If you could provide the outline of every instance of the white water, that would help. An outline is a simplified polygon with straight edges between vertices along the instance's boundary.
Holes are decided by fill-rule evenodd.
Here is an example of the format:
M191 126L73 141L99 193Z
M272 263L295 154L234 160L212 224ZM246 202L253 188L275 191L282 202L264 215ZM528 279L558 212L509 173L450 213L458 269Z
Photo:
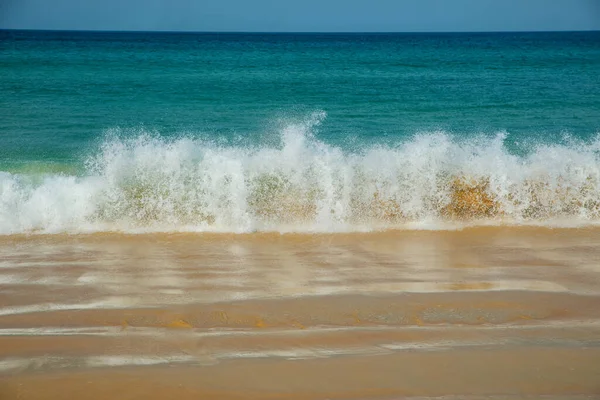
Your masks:
M365 231L378 229L428 227L439 228L467 224L552 224L558 221L573 226L592 224L600 220L600 140L596 138L587 143L536 146L527 156L519 157L509 153L504 143L506 134L461 141L445 132L422 133L393 147L375 146L353 153L317 140L311 133L320 115L301 124L290 124L281 130L281 145L256 147L226 146L191 138L164 139L148 133L125 139L116 134L109 135L98 152L87 159L87 176L81 177L52 174L35 181L24 175L0 172L0 234L108 231L143 232L151 231L248 232L256 231L309 232Z

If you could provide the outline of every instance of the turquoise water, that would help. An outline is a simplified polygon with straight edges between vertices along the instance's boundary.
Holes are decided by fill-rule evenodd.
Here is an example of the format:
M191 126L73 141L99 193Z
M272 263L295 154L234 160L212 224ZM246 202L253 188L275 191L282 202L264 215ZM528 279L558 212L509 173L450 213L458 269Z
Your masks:
M450 219L490 220L496 223L526 223L560 219L574 224L593 223L599 214L600 164L598 158L600 123L600 33L406 34L243 34L99 33L0 31L0 222L0 233L100 230L211 230L224 231L285 230L333 231L429 225ZM457 205L465 191L479 203L494 202L494 207Z

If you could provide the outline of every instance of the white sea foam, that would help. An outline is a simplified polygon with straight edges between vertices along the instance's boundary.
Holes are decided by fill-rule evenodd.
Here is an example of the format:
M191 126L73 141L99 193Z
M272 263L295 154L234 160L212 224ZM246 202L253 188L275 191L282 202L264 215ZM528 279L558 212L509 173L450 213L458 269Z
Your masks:
M0 234L111 231L139 232L156 231L241 232L265 231L296 232L363 231L400 228L436 228L469 224L551 224L560 221L574 227L600 222L600 141L597 137L588 142L533 146L526 156L513 155L506 147L506 133L462 140L446 132L420 133L393 146L376 145L353 152L317 140L311 132L324 116L315 114L302 123L287 125L280 131L280 145L246 146L223 145L190 137L167 139L144 132L134 137L113 132L87 161L85 176L48 175L41 180L32 180L26 175L0 172Z

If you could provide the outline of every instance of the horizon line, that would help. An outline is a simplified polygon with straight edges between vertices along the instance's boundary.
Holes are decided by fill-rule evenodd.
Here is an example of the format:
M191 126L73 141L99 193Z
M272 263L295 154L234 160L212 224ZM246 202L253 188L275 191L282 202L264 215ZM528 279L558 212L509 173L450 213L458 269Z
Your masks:
M176 34L261 34L265 35L272 34L339 34L345 35L360 34L463 34L467 33L472 34L507 33L581 33L600 32L600 29L566 30L513 30L467 31L242 31L225 31L209 30L205 31L185 30L139 30L127 29L123 30L109 29L51 29L29 28L0 28L0 31L15 31L38 32L62 32L85 33L153 33Z

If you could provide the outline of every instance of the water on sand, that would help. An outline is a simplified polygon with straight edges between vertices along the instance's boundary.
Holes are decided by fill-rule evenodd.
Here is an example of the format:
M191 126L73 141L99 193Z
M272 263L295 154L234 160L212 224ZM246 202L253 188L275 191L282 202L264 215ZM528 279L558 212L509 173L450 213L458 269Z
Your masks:
M14 236L0 239L2 296L0 342L1 394L31 399L84 395L88 398L198 398L389 398L451 395L466 398L491 395L517 399L526 394L565 398L586 398L599 393L600 355L599 231L595 229L479 228L453 232L425 231L358 234L294 235L264 234L236 235L217 234Z

